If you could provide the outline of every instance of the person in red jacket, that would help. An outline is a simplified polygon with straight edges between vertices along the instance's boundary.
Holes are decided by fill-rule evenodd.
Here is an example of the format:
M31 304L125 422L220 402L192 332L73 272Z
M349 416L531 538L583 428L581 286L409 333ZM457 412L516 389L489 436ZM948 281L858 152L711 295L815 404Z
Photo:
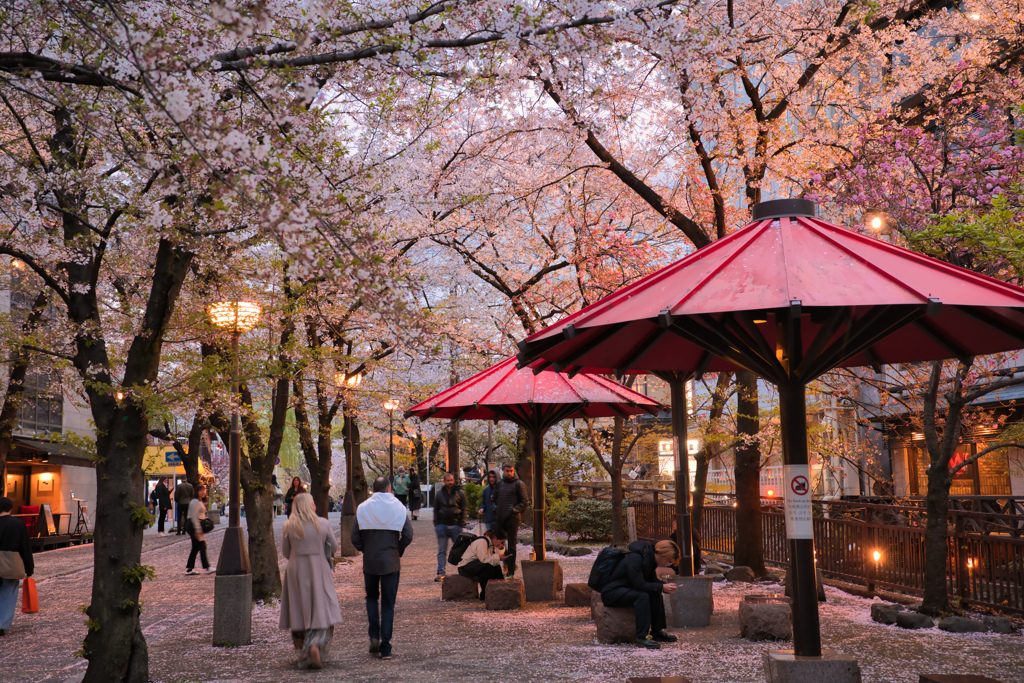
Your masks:
M22 578L31 577L34 571L34 565L26 526L20 518L11 517L13 502L9 497L0 497L0 636L4 636L11 627L18 598L18 590Z

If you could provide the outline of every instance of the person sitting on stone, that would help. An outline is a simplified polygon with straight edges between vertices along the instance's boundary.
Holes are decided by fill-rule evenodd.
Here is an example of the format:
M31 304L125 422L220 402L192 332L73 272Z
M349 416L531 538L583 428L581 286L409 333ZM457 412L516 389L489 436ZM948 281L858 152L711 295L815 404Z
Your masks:
M480 593L480 599L484 601L487 583L491 580L501 580L503 576L502 562L508 557L504 554L506 535L504 531L500 529L486 531L484 536L472 542L465 551L457 568L460 575L465 576L479 582L481 588Z
M652 649L660 649L659 642L674 642L678 639L665 631L667 623L662 594L674 594L679 586L672 583L663 583L658 579L656 571L657 567L667 567L678 561L681 554L678 546L673 541L663 540L654 545L643 541L635 541L628 546L628 551L612 572L610 579L601 594L603 604L610 607L630 607L634 611L637 633L636 645Z

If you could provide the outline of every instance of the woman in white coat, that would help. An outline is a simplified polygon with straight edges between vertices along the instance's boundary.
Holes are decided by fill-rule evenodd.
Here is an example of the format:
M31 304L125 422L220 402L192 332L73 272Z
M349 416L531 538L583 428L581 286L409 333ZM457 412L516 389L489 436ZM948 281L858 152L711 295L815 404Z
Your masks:
M301 651L300 668L321 668L327 656L328 647L333 637L334 625L343 622L333 578L333 567L328 558L337 552L338 544L327 520L317 517L312 496L307 493L300 493L293 499L291 516L284 526L282 550L288 561L284 576L281 606L280 628L291 631L296 649Z

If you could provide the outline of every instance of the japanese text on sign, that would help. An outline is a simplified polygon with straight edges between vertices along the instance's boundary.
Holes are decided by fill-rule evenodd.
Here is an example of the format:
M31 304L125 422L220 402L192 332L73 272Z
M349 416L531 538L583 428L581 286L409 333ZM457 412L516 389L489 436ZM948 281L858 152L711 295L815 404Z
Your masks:
M785 488L784 492L785 500L785 516L787 537L791 539L813 539L810 470L809 465L784 465Z

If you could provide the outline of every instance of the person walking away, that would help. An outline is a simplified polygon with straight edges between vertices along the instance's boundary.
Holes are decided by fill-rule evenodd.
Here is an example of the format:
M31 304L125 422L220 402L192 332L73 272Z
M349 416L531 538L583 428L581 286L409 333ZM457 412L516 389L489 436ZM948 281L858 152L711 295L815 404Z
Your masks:
M393 487L393 492L395 496L404 506L408 506L408 494L410 482L410 478L406 473L406 467L400 466L397 473L394 478Z
M394 614L400 575L401 557L413 539L413 531L407 508L394 496L388 477L378 477L373 482L372 495L358 507L351 534L352 545L363 554L363 568L368 622L369 650L371 654L379 653L381 659L391 659Z
M343 622L333 575L333 566L329 558L337 552L339 545L327 520L317 517L313 497L308 493L298 493L291 503L293 513L284 525L282 545L283 556L288 560L283 581L279 627L283 630L290 630L295 648L300 654L297 664L302 668L320 669L327 659L329 647L334 634L334 626Z
M273 497L273 509L275 517L283 513L284 503L284 492L280 487L277 479L276 475L272 475Z
M464 492L461 488L455 488L455 481L453 473L445 473L443 481L443 485L435 495L433 511L433 522L438 544L436 581L440 581L445 577L448 549L448 540L454 542L466 524L468 503Z
M293 478L291 485L286 493L284 498L285 514L290 517L292 513L292 504L294 499L298 494L306 492L300 478L297 476Z
M663 540L654 545L643 541L635 541L628 546L628 551L612 572L609 582L601 592L602 603L610 607L628 607L633 608L637 632L636 645L650 649L660 649L660 642L674 642L678 639L664 631L667 623L662 594L674 594L679 586L672 583L663 583L657 578L656 571L658 567L667 567L679 562L681 552L674 541Z
M500 529L486 531L483 537L472 542L466 550L457 568L459 574L477 581L480 585L480 599L485 600L485 594L487 583L491 580L501 580L503 576L501 562L506 559L504 552L506 536L504 531Z
M174 500L176 511L176 532L178 536L187 533L186 521L190 504L194 496L193 486L187 480L183 479L174 489Z
M496 528L500 528L505 532L507 539L507 548L505 565L506 569L505 574L506 578L512 578L515 572L518 529L521 521L521 515L531 504L524 484L518 477L513 464L506 462L503 466L503 476L496 484L492 493L492 501L495 507Z
M207 548L202 521L207 519L205 500L206 486L200 483L195 489L195 496L189 505L187 519L186 518L187 532L191 539L191 550L186 565L185 575L195 575L201 573L194 570L197 553L201 558L202 567L206 573L214 573L215 569L210 566L207 555Z
M481 507L478 511L478 516L483 522L486 530L494 530L497 526L495 505L492 497L498 480L500 476L498 467L487 471L486 484L481 496Z
M0 498L0 636L4 636L11 628L17 604L21 579L31 577L34 572L34 563L26 526L20 518L12 517L13 501L5 496Z
M166 484L167 478L162 476L158 482L151 495L155 503L158 519L158 536L165 536L165 521L167 511L171 509L172 505L171 494Z
M409 479L409 508L413 520L418 520L418 514L419 510L422 506L422 498L421 481L415 468L410 470Z

